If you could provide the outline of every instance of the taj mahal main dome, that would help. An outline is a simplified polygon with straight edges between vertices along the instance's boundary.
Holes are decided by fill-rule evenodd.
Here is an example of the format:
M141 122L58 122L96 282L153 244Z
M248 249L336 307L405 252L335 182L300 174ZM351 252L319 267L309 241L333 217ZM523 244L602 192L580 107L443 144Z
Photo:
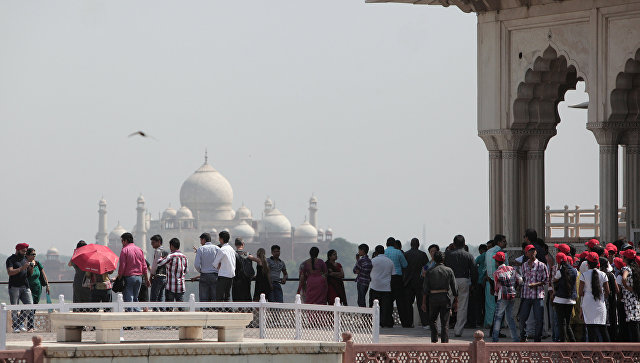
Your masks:
M137 220L130 232L134 234L134 240L145 250L151 250L149 238L157 234L162 236L163 240L168 242L173 237L179 238L182 243L182 251L187 253L199 245L199 235L204 232L210 232L214 241L218 232L225 230L230 232L232 239L241 238L247 244L268 248L273 244L280 244L283 248L290 244L292 252L295 245L302 244L306 245L333 240L333 233L330 228L325 231L317 226L318 199L314 195L309 199L308 216L299 227L292 227L292 223L286 215L275 207L275 203L268 196L265 201L261 219L254 219L252 211L243 204L235 211L233 207L234 193L230 182L208 162L208 158L205 152L204 163L181 184L179 195L181 207L176 210L170 206L158 214L158 219L153 219L145 204L145 199L140 195L137 200ZM98 232L96 236L97 243L108 245L115 252L119 252L121 245L119 236L127 230L119 223L111 232L107 234L107 203L102 198L99 202L99 215Z
M205 163L186 179L182 185L180 191L180 201L181 205L190 209L192 213L202 219L209 220L218 220L222 221L226 220L233 219L235 214L232 207L233 199L233 190L228 180L219 172L210 165L205 156Z

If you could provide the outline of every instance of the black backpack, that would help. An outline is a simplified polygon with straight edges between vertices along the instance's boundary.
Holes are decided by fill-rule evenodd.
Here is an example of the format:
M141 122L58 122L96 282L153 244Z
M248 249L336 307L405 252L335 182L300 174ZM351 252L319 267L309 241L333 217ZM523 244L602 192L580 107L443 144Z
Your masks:
M236 252L236 277L243 277L248 280L252 280L255 276L255 271L253 267L252 261L247 257L246 252L242 253Z

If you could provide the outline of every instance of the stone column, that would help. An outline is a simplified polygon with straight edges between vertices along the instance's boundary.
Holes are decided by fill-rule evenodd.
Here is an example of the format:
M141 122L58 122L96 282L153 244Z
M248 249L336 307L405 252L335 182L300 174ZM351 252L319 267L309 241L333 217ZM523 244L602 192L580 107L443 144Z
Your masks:
M534 150L526 152L526 160L528 180L527 181L527 192L528 202L526 206L527 210L527 227L535 229L540 237L544 236L545 226L544 218L545 214L545 179L544 156L544 150Z
M521 210L520 199L520 159L518 151L502 151L502 187L503 191L502 198L502 232L507 238L510 244L517 244L521 240L520 221L520 214Z
M491 239L496 233L502 233L502 224L503 220L502 215L502 152L497 150L493 151L489 151L489 208L490 230Z
M618 237L618 144L601 144L599 147L599 193L601 213L601 234L600 239L605 243L613 242Z
M627 236L631 238L630 233L631 229L635 229L640 228L640 145L626 145L626 165L625 176L627 188L626 200L627 202L626 209L627 207Z

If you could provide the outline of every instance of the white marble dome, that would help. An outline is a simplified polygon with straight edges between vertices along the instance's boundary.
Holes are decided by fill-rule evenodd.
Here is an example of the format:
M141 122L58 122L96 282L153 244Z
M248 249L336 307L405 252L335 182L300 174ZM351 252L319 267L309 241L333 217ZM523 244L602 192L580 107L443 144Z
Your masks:
M243 204L236 212L235 214L235 218L239 220L251 220L252 218L252 214L250 210Z
M295 229L294 234L294 238L317 238L318 234L318 230L313 226L306 220L300 226Z
M262 220L259 226L259 232L267 234L272 233L290 234L291 230L291 224L289 220L276 208L269 210Z
M193 219L193 215L191 211L188 207L182 206L177 212L176 217L179 219Z
M162 218L163 220L167 219L171 219L176 218L177 214L177 212L174 208L170 207L168 207L162 214Z
M59 250L57 248L53 247L47 250L47 256L58 256L59 254Z
M243 220L237 225L232 228L230 232L232 237L233 238L238 237L243 238L254 237L255 235L255 231L247 222Z
M108 240L115 240L120 241L121 235L127 232L127 230L118 223L118 224L110 233L108 238L110 239Z
M181 187L180 194L180 201L182 206L185 206L193 212L200 212L201 218L207 218L210 214L211 218L220 219L233 215L231 206L233 201L233 191L231 185L225 177L205 161L204 164L185 180ZM227 212L220 214L220 211Z

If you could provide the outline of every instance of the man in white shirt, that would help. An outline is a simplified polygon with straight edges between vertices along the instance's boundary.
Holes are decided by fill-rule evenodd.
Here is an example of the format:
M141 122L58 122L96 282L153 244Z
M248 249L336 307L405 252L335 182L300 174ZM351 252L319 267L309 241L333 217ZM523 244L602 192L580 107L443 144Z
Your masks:
M370 308L373 304L373 300L378 299L380 306L380 323L381 327L387 327L392 328L394 324L392 315L393 309L391 295L391 277L394 272L395 268L393 261L385 256L385 251L383 245L379 245L375 247L374 257L371 261L372 265L372 269L370 274L371 280L369 287L370 288L369 297L369 302Z
M216 301L230 301L232 283L235 276L236 254L234 248L229 245L230 235L226 230L219 233L219 241L221 244L220 250L212 264L218 268L218 280L216 284Z
M200 236L201 247L196 250L196 255L194 265L195 268L200 274L199 278L194 278L191 280L199 279L199 301L204 302L216 301L216 285L218 277L218 270L217 265L214 265L214 261L219 253L220 248L211 242L211 235L208 233L202 233Z

